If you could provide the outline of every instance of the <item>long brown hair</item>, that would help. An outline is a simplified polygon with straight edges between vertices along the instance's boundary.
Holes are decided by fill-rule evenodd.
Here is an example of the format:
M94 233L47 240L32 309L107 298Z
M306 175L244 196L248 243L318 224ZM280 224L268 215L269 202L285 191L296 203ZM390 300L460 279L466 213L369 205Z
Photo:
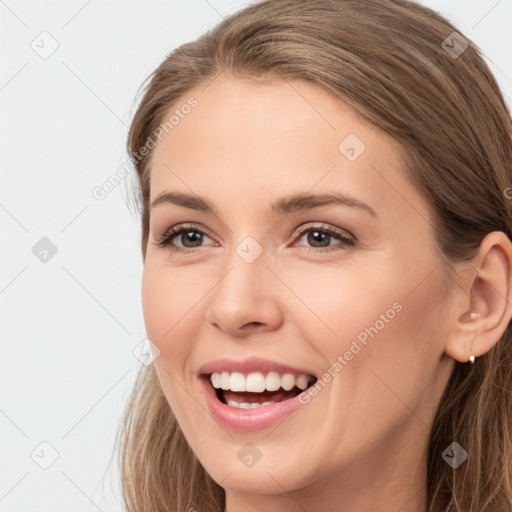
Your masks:
M195 86L208 83L226 69L237 77L259 80L301 79L317 85L357 109L364 117L395 138L403 148L409 178L429 201L434 212L437 249L447 263L470 260L486 234L497 229L512 239L512 204L503 192L512 184L512 126L510 114L497 84L478 47L441 16L426 7L407 0L262 0L229 16L198 39L173 50L146 81L143 94L130 128L127 147L137 174L138 200L141 209L143 258L148 240L151 151L143 151L171 108L179 104ZM448 512L501 512L512 510L512 334L510 323L500 340L472 366L457 362L438 407L431 431L428 461L428 512L442 509ZM208 475L188 445L163 394L153 365L141 368L116 438L124 499L128 512L185 511L192 509L215 512L225 510L225 491ZM470 454L466 461L454 470L440 455L455 440Z

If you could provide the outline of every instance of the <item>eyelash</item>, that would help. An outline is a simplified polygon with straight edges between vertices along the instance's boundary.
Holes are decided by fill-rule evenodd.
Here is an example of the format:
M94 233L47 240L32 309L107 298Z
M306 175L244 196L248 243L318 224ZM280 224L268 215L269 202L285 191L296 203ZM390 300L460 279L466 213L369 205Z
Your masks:
M171 245L172 240L183 233L190 232L194 232L208 236L206 233L192 225L184 225L182 224L174 227L165 232L154 245L158 247L166 248L173 253L177 252L186 253L192 252L201 247L193 248L188 248L184 249L180 247ZM304 234L314 230L327 234L336 238L342 242L342 246L346 246L351 247L355 246L356 242L355 238L348 238L338 231L328 226L309 226L294 233L294 239L301 238ZM305 252L316 253L329 252L335 250L342 250L343 247L325 248L309 248L305 247Z

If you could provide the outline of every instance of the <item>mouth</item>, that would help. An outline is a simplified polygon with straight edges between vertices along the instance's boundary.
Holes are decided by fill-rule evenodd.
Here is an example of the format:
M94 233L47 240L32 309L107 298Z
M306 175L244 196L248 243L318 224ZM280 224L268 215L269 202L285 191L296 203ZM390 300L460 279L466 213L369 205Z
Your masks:
M281 374L277 372L258 372L246 374L237 372L216 372L200 375L213 389L218 401L234 409L253 409L267 406L292 399L315 384L318 380L314 375L308 374L295 375L290 373Z

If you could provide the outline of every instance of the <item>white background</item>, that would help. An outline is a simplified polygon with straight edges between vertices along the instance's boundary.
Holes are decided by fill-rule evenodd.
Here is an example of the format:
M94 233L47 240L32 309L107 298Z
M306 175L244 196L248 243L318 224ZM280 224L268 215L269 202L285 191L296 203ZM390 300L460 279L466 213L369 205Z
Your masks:
M93 196L92 189L103 184L127 160L124 145L139 86L171 49L194 38L248 2L223 0L153 1L116 0L28 1L0 0L0 32L2 55L0 66L0 130L2 149L0 156L0 222L1 244L0 301L0 512L118 511L122 508L115 464L108 470L117 424L135 378L138 361L132 351L145 337L140 298L141 265L139 217L127 198L132 186L129 178L100 201ZM422 2L444 14L485 52L507 98L512 97L512 0L439 0ZM39 260L31 250L42 237L48 237L58 250L46 263ZM51 48L52 40L39 34L46 30L59 46L49 58L42 59L30 45ZM51 462L52 449L39 443L48 442L60 455L47 470L37 465Z

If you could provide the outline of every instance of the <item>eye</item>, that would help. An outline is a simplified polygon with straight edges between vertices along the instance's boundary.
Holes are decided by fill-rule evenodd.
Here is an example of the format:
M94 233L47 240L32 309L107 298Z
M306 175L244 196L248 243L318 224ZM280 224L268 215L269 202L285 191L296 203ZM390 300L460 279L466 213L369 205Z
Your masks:
M306 238L307 243L312 245L313 249L305 247L305 252L329 252L335 250L341 250L346 247L351 247L355 246L356 242L355 238L350 235L346 232L339 231L329 226L323 225L311 226L304 228L302 228L294 234L294 237ZM333 246L329 243L334 239L342 242ZM320 250L327 247L332 247L326 250ZM344 233L347 233L347 237Z
M165 232L155 245L158 247L163 247L168 248L169 251L174 252L189 252L189 250L200 246L203 237L205 236L209 238L204 232L192 225L178 225ZM173 241L176 239L182 243L182 246L176 246Z
M341 250L347 247L353 247L356 243L356 239L347 232L338 230L329 226L324 225L304 227L292 234L294 239L298 239L306 238L307 243L311 244L313 248L304 247L305 252L329 252L333 250ZM210 238L204 232L193 225L178 225L165 232L162 236L155 244L158 247L164 247L173 252L180 252L185 253L193 251L196 248L200 247L204 237ZM339 243L332 246L330 242L335 238ZM181 242L181 246L174 243L175 239ZM332 247L326 250L321 250L328 247Z

